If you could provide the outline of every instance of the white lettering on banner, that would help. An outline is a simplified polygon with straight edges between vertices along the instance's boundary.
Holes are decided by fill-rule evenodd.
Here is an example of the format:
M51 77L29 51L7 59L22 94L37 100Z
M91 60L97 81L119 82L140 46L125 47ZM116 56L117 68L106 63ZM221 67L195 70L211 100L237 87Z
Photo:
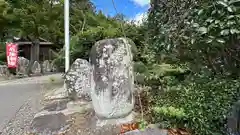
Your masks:
M6 46L6 51L7 57L8 67L15 68L17 67L17 45L13 43L7 43Z

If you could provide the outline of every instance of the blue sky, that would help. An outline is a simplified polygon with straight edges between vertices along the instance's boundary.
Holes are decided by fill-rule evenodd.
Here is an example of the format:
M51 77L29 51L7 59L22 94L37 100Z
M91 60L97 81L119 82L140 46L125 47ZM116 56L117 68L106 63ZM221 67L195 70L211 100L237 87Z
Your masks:
M124 14L126 16L130 19L132 19L136 18L137 20L141 18L142 14L144 14L147 10L149 6L149 1L151 0L114 0L116 7L118 12ZM112 0L91 0L95 5L97 9L98 10L102 10L102 11L104 14L112 16L116 14L116 13L112 4Z

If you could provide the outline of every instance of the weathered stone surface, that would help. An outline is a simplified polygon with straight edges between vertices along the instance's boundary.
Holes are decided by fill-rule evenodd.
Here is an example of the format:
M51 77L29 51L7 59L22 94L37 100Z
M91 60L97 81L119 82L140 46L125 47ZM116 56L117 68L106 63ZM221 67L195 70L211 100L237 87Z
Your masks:
M119 120L120 119L111 119L105 120L105 124L103 126L99 126L98 123L98 119L95 114L95 111L93 110L89 110L85 112L87 113L78 114L80 113L76 113L70 117L72 117L73 121L70 122L69 130L66 133L66 135L120 135L121 131L121 123L117 124ZM167 131L158 129L159 128L154 129L154 127L149 127L144 131L139 131L134 134L139 135L167 135ZM125 134L129 135L131 133L129 132ZM131 114L135 115L134 112ZM145 133L146 134L141 134L141 133Z
M40 66L39 62L35 61L32 66L31 70L34 75L40 75L41 73L41 64Z
M3 80L9 79L10 75L10 73L7 66L5 65L0 65L0 81L5 81Z
M50 63L49 60L45 60L42 65L43 71L43 73L48 73L52 71L52 68Z
M91 76L92 72L91 67L88 61L81 59L76 59L72 65L71 66L70 70L66 73L65 78L66 85L68 93L71 98L81 98L86 100L90 100L91 84Z
M42 109L50 112L53 111L60 111L66 109L67 107L68 100L58 100L60 101L55 101L45 106L45 107Z
M53 62L50 63L51 68L51 72L57 72L57 67L55 63Z
M68 98L68 94L64 87L60 87L62 88L58 88L45 94L45 98L44 96L45 100L53 100L64 99Z
M146 127L150 128L160 128L160 124L156 123L157 124L151 124Z
M60 130L64 128L64 127L67 123L67 117L62 113L55 113L57 114L52 114L44 115L34 118L31 125L32 129L31 128L32 132L34 132L40 134L51 134L59 132Z
M18 61L17 74L19 75L26 76L28 72L29 60L23 57L18 57Z
M93 108L90 102L67 102L67 100L65 100L63 101L53 102L47 105L42 111L35 115L35 116L31 124L31 127L29 133L34 134L42 135L46 135L59 134L65 131L69 126L69 121L72 121L72 117L71 116L75 114L80 114L84 117L87 112L93 110Z
M91 93L91 97L93 102L94 109L96 113L99 118L104 119L120 118L128 116L132 111L134 104L134 98L133 94L134 84L132 54L131 49L131 45L132 41L128 39L122 38L118 38L114 39L110 39L102 40L96 43L93 47L91 51L90 62L91 60L91 65L93 69L93 77L95 83Z
M100 119L96 116L97 121L96 122L96 127L101 127L109 125L109 126L113 125L112 126L116 125L114 126L120 126L118 125L129 123L133 123L134 121L134 116L132 112L131 114L130 114L127 116L121 118L109 119L101 119L100 117Z
M126 133L122 134L125 135L168 135L167 130L161 130L157 128L146 128L146 129L142 131L138 130L130 131Z
M77 113L76 113L71 116L73 121L70 122L69 130L67 131L66 135L116 135L120 134L121 130L120 131L121 123L119 123L120 119L112 119L104 120L104 125L100 126L99 125L99 120L96 115L94 110L93 109L88 109L86 112L81 114Z
M5 65L0 65L0 76L7 76L9 74L8 67Z

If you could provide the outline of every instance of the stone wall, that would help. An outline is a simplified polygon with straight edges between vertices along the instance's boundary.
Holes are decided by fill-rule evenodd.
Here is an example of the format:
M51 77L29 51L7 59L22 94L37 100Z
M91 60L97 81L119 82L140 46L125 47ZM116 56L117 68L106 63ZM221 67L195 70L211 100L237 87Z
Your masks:
M32 76L48 74L57 72L56 67L55 65L48 60L46 60L40 64L39 62L35 61L31 67L29 67L30 65L30 60L27 59L23 57L18 57L18 64L16 70L13 72L17 75L14 77L21 77L19 78L25 77ZM8 65L0 65L0 76L5 77L10 75L10 71L7 66ZM29 73L30 70L30 75Z

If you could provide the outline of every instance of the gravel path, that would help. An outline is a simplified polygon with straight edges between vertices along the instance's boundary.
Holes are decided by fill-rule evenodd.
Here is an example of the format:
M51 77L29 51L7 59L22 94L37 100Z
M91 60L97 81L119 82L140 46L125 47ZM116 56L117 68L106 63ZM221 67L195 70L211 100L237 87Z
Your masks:
M46 77L32 78L27 78L14 81L10 81L6 83L1 83L0 81L0 94L3 93L2 97L3 102L6 101L9 101L9 97L11 101L11 99L8 95L10 94L5 90L3 89L5 88L9 88L9 90L13 91L12 87L18 86L19 87L26 86L30 86L34 85L38 86L37 89L37 93L30 90L30 93L28 97L24 96L21 95L22 88L19 92L17 88L16 90L13 94L17 96L11 98L17 98L16 103L14 102L10 103L15 105L16 111L10 118L9 120L9 117L0 131L0 135L24 135L29 128L32 120L34 117L36 113L38 113L43 106L42 103L43 96L46 92L62 85L62 83L49 83L49 76L44 76ZM0 106L4 106L5 108L10 110L13 111L12 107L8 104L4 105L4 103L2 103ZM18 97L26 97L25 102L21 103L18 103L17 100L22 101L23 99ZM59 75L54 75L54 77L59 77ZM8 114L7 112L2 114L4 115ZM25 92L24 95L26 94Z
M23 104L16 114L9 122L5 127L1 135L23 135L28 129L34 116L39 110L42 106L39 101L40 100L40 96L36 99L32 99L28 100L24 105Z
M64 76L60 73L56 73L58 74L54 74L42 76L32 77L17 79L10 80L0 81L0 86L7 85L25 84L33 84L40 83L44 84L45 83L49 83L51 81L50 78L55 79L53 80L60 82L58 81L62 81L62 76Z

